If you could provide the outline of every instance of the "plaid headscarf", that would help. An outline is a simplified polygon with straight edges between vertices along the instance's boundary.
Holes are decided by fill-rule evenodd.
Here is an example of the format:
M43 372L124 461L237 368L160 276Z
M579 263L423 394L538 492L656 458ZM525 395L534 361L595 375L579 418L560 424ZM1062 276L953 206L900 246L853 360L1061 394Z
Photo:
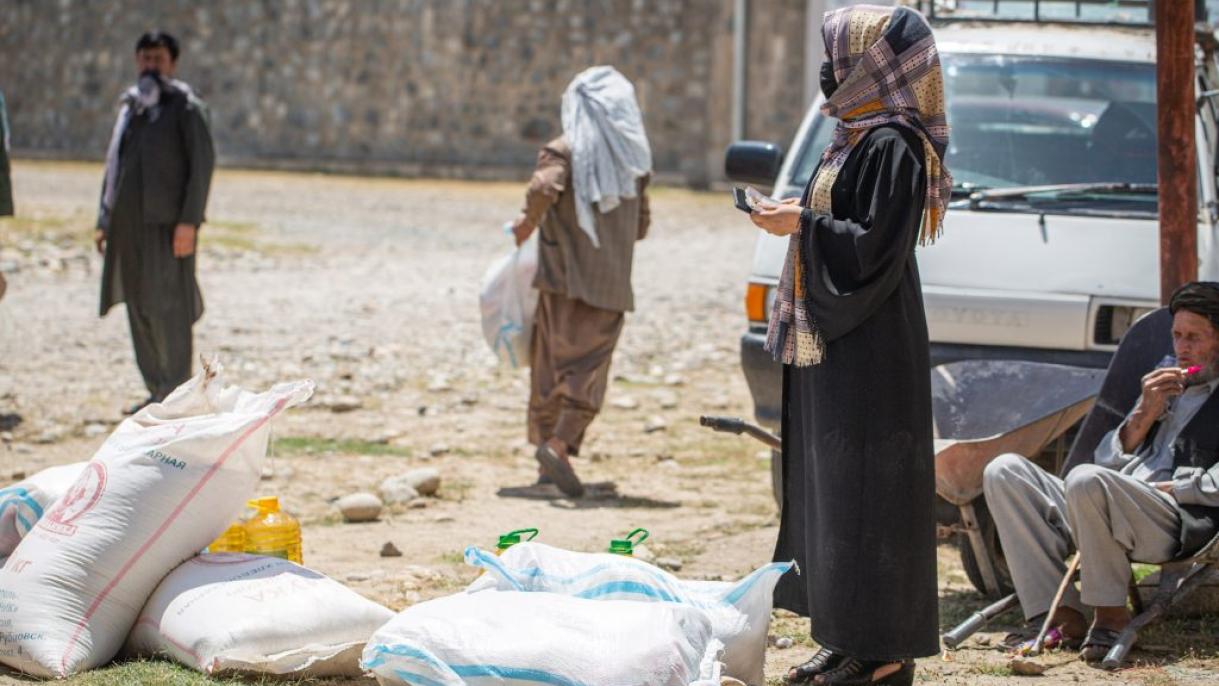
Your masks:
M932 31L922 16L910 8L860 5L826 13L823 26L823 37L838 87L820 108L823 115L840 119L807 194L809 208L819 214L831 214L831 190L850 153L873 128L896 124L915 132L924 145L927 190L919 245L931 244L941 233L944 213L951 196L952 178L943 164L949 138L941 66ZM800 230L790 236L789 250L769 324L766 347L780 363L802 366L818 365L824 357L824 343L805 298Z

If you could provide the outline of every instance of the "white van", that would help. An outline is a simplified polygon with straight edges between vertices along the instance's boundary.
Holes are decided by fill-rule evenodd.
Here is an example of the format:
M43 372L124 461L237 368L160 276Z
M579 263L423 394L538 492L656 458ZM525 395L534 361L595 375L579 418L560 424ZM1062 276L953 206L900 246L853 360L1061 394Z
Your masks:
M932 365L967 359L1013 359L1104 368L1127 327L1159 303L1159 240L1156 186L1156 83L1154 27L1146 24L1118 25L1106 22L980 20L938 15L932 22L943 64L951 135L947 163L956 183L942 238L917 252L931 339ZM786 252L786 239L759 233L747 295L748 329L742 339L742 364L761 424L777 426L781 402L780 368L763 349L767 319ZM800 196L836 123L820 114L821 98L813 103L785 158L777 145L753 141L734 144L727 153L728 176L736 181L773 186L775 197ZM1219 140L1214 89L1219 88L1213 33L1199 32L1197 75L1198 111L1196 121L1199 192L1198 242L1200 279L1219 279L1215 232L1219 214L1216 198L1216 147Z

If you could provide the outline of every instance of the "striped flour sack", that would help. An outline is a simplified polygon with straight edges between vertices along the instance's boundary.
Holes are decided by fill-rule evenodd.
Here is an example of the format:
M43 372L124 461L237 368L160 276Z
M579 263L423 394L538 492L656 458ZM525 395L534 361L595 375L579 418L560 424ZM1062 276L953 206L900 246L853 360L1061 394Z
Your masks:
M672 603L642 603L627 601L595 601L554 594L489 591L475 594L462 593L411 606L372 635L364 651L363 664L382 685L447 686L719 686L721 676L717 656L722 646L713 638L707 614L696 608Z
M48 507L68 490L78 478L87 463L82 462L47 468L20 482L8 487L0 488L0 556L6 556L12 553L22 538L29 533Z
M702 609L710 619L714 637L724 644L724 673L754 686L764 686L765 651L773 602L773 590L779 578L794 567L794 563L773 563L760 568L738 582L688 582L641 560L607 553L585 553L569 551L534 542L514 545L500 556L472 547L465 550L467 564L484 569L486 573L467 588L467 594L490 590L552 593L592 600L617 600L676 603Z

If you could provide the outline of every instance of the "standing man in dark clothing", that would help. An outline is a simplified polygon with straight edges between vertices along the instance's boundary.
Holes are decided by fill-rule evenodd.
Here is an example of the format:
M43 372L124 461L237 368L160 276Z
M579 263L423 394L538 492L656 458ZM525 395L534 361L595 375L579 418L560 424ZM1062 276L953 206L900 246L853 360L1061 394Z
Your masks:
M125 302L127 309L137 362L150 396L142 405L159 401L192 375L192 327L204 311L195 275L196 234L202 223L214 165L214 151L205 105L184 82L174 80L179 52L178 42L166 32L145 33L136 44L137 85L125 92L107 153L105 176L95 239L99 252L104 255L100 313L103 317L114 304Z

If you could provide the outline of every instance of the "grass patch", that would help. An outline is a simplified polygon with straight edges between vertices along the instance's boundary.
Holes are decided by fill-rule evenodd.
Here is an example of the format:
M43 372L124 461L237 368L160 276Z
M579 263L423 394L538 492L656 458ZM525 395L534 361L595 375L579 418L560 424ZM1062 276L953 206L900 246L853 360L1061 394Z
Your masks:
M1137 583L1154 573L1160 568L1156 565L1136 563L1131 566L1136 583Z
M1015 675L1011 668L1005 665L995 664L980 664L969 667L970 672L981 675L999 677L1014 677Z
M72 245L92 245L94 233L91 227L93 219L80 215L68 215L36 213L36 214L18 214L17 216L0 218L0 245L10 244L22 240L51 241L61 246Z
M341 512L333 511L326 514L310 518L302 519L301 522L302 526L332 527L342 525L346 522Z
M473 482L458 478L456 479L450 479L442 482L440 490L437 494L436 498L443 501L448 501L460 503L465 501L469 493L473 490L474 486Z
M208 221L206 225L213 229L219 229L232 234L249 235L258 231L259 229L258 225L251 222L246 222L226 220L216 220L214 221Z
M352 454L361 455L407 457L411 456L411 452L408 448L358 439L337 439L297 436L275 438L273 445L273 454L277 455Z
M240 679L236 678L214 678L167 661L140 661L119 663L88 672L57 683L67 686L128 686L135 684L150 686L331 686L356 683L349 680L324 680L320 679L290 680L269 677Z
M252 222L225 220L207 221L201 233L201 241L204 246L233 251L254 252L262 254L295 255L311 254L317 252L317 247L305 244L273 242L259 239L259 235L263 233L263 228Z
M1214 660L1219 657L1219 615L1205 615L1200 617L1182 618L1173 618L1153 624L1141 632L1139 643L1146 645L1165 645L1173 648L1173 655L1178 659Z

